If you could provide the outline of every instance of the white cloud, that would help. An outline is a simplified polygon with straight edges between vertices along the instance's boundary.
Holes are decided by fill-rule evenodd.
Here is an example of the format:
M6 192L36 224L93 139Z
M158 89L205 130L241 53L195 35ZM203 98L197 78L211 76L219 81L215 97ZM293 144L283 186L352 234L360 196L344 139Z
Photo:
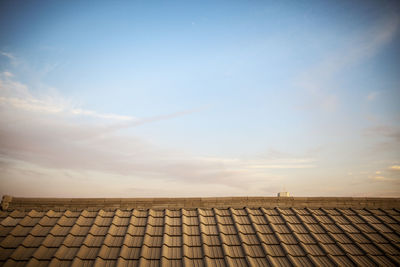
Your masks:
M118 196L117 189L134 188L151 196L151 190L167 193L169 187L170 192L181 191L192 187L192 192L204 192L198 195L216 194L222 191L228 194L254 193L267 186L273 186L280 179L280 175L272 175L263 169L252 168L251 165L260 164L270 164L272 168L298 168L304 163L291 160L284 162L264 162L223 159L219 160L209 160L179 152L164 149L135 136L117 134L116 130L161 120L169 119L199 111L203 109L196 109L148 118L141 119L113 114L105 114L81 108L77 108L68 100L57 94L42 95L34 95L27 86L11 79L0 79L0 141L0 164L4 175L0 180L2 190L29 193L29 186L20 179L21 185L13 184L13 181L25 173L29 176L26 180L38 179L37 183L58 184L56 191L58 196L66 194L61 192L64 186L68 187L69 178L73 177L75 186L82 179L93 177L100 177L96 186L92 186L94 182L83 184L89 191L87 195L96 193L89 188L102 192L108 187L115 187L114 196ZM118 180L121 184L116 186L105 177ZM82 123L81 117L100 119L101 123L96 120L86 120ZM55 180L49 182L50 177ZM208 191L207 188L216 188ZM41 188L36 188L36 193Z
M11 53L0 51L0 55L1 55L8 58L8 59L13 60L15 59L15 56Z
M2 73L3 76L8 77L13 77L14 75L10 72L6 71Z

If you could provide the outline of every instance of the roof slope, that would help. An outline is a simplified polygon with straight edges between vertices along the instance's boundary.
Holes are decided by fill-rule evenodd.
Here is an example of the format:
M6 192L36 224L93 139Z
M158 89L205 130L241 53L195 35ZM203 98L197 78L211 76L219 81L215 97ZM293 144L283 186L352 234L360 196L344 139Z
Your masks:
M359 203L358 207L344 208L276 208L252 207L236 208L120 209L78 210L66 209L57 211L50 209L41 211L24 209L20 210L13 208L0 212L0 265L9 266L93 266L250 266L349 266L353 265L370 266L400 266L400 212L397 207L385 208L364 208Z

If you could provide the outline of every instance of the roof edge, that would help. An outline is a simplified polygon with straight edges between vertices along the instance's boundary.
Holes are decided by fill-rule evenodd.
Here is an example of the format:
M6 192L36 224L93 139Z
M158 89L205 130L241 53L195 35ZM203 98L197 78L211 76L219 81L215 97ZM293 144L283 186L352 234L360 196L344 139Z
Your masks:
M131 209L135 208L140 209L163 209L167 208L171 209L188 208L227 208L258 207L273 208L277 207L282 208L400 208L400 198L381 198L359 197L217 197L195 198L36 198L14 197L6 195L2 197L1 210L61 210L70 209L74 210L93 209Z

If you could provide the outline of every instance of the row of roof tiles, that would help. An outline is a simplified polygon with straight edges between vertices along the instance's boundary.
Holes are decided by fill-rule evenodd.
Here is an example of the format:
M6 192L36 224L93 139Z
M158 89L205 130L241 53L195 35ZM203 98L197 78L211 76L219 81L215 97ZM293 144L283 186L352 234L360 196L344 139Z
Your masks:
M399 211L395 209L387 210L364 210L360 212L353 210L322 210L238 209L220 209L204 210L194 210L128 211L118 210L114 212L98 211L66 212L19 212L3 213L0 225L0 259L5 265L20 262L26 264L42 263L51 265L57 263L76 264L84 262L91 264L110 263L119 265L144 263L165 264L170 263L174 265L193 263L205 264L209 261L224 264L241 263L245 266L258 263L262 266L281 263L300 265L309 263L319 265L326 261L326 265L342 263L349 263L400 264ZM300 216L309 216L311 220L305 220ZM357 220L348 219L353 215ZM271 220L272 216L280 219ZM324 215L326 220L319 219ZM149 224L153 220L155 226ZM334 216L342 219L335 220ZM372 217L365 220L365 216Z

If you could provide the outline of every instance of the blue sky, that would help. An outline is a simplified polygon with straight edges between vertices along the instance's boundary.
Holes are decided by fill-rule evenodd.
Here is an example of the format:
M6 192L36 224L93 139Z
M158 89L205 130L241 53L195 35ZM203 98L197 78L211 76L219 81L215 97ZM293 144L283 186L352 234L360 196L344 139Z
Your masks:
M396 1L223 1L196 2L118 1L79 2L28 1L0 1L0 169L0 193L22 196L90 196L94 197L272 195L284 189L298 196L400 196L400 4Z

